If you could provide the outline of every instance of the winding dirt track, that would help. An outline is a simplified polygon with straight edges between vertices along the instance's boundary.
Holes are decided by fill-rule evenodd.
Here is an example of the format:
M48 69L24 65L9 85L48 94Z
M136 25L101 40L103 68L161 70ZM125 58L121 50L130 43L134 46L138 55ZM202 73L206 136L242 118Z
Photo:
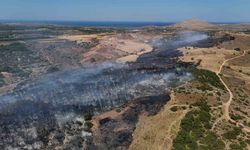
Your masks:
M244 57L246 53L246 51L244 51L243 54L240 55L229 59L227 59L222 63L218 72L216 73L220 80L223 84L229 93L229 100L225 103L222 104L223 117L222 115L222 117L217 119L214 124L214 125L222 119L226 119L226 120L236 124L236 125L241 127L244 131L249 132L250 132L250 128L249 128L245 126L241 123L234 121L236 120L231 119L229 111L230 110L230 106L233 100L233 96L234 97L232 92L225 82L223 80L220 74L221 74L221 72L225 64L230 61L241 57ZM213 127L214 129L214 126Z
M241 57L245 56L246 52L244 50L243 54L240 55L229 59L227 59L222 63L218 72L217 71L218 78L219 76L220 80L223 84L229 93L230 96L228 101L225 103L223 103L223 107L222 108L224 112L223 115L224 113L224 118L228 121L236 122L233 120L232 120L229 114L229 112L230 106L234 96L233 95L232 91L229 88L226 83L225 83L220 75L221 72L225 64L230 61Z

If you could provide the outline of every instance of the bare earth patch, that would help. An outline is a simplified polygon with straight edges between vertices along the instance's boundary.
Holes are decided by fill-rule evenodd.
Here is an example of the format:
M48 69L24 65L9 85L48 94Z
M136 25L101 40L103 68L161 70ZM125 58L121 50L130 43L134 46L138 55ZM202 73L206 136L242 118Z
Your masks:
M184 53L182 54L185 55L181 57L181 60L185 62L192 62L196 63L200 62L199 68L204 69L206 69L214 72L218 72L220 68L221 65L226 58L234 54L240 53L233 50L230 50L222 48L220 49L215 47L209 48L194 48L190 47L192 48L180 48L179 50Z
M149 44L141 40L136 39L134 38L128 39L125 37L120 36L116 35L109 35L105 36L101 37L103 38L98 38L99 42L99 44L88 52L83 55L82 63L94 61L95 62L102 62L106 60L116 60L119 62L129 62L136 61L137 58L141 55L145 53L151 52L153 49Z
M136 129L133 134L133 141L129 148L131 150L142 150L140 149L149 150L162 150L171 149L172 145L172 141L175 137L179 131L180 123L182 119L186 114L188 111L188 107L184 110L180 107L187 107L186 104L182 105L176 104L175 93L171 93L171 100L164 106L163 110L156 115L155 116L151 116L141 115L138 123ZM173 107L178 107L179 111L178 109L175 113L170 109Z

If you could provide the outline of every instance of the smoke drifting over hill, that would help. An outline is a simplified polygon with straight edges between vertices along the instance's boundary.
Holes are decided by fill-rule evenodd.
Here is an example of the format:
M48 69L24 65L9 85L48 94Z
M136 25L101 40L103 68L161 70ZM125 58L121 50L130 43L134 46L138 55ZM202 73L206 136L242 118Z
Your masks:
M11 93L9 93L0 97L1 101L0 102L2 108L19 101L34 101L48 103L54 106L67 105L76 105L97 106L102 108L120 105L121 104L127 101L144 96L148 96L157 95L166 92L169 86L180 84L185 82L191 78L191 75L178 69L172 70L167 68L159 70L156 65L154 70L150 70L140 69L141 66L145 66L145 63L141 64L131 64L105 63L100 65L90 65L80 69L70 70L52 74L30 81L25 84L19 86ZM207 38L207 35L195 32L183 32L178 35L176 39L161 39L152 43L156 46L155 51L149 54L151 60L153 58L159 59L159 53L167 53L164 55L164 59L173 57L171 55L165 55L171 53L176 48L187 44L191 44ZM142 55L142 57L142 63L144 60ZM151 62L147 63L151 65Z
M153 42L155 49L152 53L147 54L138 59L139 64L137 63L132 64L106 63L99 65L90 65L82 68L50 74L19 85L12 93L5 94L0 97L1 108L5 108L17 102L24 101L30 101L50 104L55 107L76 105L83 106L90 106L97 107L102 109L120 105L126 102L140 97L158 95L166 92L169 87L183 83L191 79L191 75L180 69L170 69L167 67L163 67L154 66L153 70L144 67L154 63L156 59L158 65L167 66L171 57L180 55L175 49L188 44L192 44L207 38L206 34L195 32L182 32L173 39L161 39ZM164 61L160 61L158 60L164 59ZM172 61L170 65L174 65Z
M83 106L86 105L97 106L102 108L119 105L125 102L139 97L156 95L167 92L169 86L183 83L191 78L191 75L180 70L170 71L166 70L158 71L135 70L124 64L110 63L106 63L99 66L95 66L73 70L66 71L49 75L38 79L17 87L13 93L10 93L1 97L1 108L5 107L19 101L34 101L48 103L54 106L71 105L79 105Z
M155 114L163 107L170 98L167 93L171 88L184 83L192 79L192 75L185 70L186 64L181 62L176 58L182 54L176 48L194 44L207 38L206 34L194 32L183 32L172 38L163 38L152 42L154 49L152 52L141 55L136 62L123 64L114 62L108 62L101 64L93 64L74 69L57 72L49 74L20 83L13 91L0 96L0 123L1 129L0 139L6 139L0 142L0 147L5 147L11 145L16 146L20 146L19 140L23 139L25 143L34 143L35 146L46 147L50 141L55 147L61 145L67 146L79 140L86 141L86 136L90 135L88 126L85 130L85 125L81 126L78 119L85 115L102 112L117 107L128 104L133 103L135 106L130 108L129 112L119 119L128 121L130 127L128 131L124 131L126 135L131 136L137 122L139 114L145 111L151 112L148 114ZM70 132L73 137L68 144L63 143L63 139L67 137ZM121 135L110 131L110 136L114 138L113 135ZM15 141L14 145L11 141ZM52 134L54 138L51 139Z

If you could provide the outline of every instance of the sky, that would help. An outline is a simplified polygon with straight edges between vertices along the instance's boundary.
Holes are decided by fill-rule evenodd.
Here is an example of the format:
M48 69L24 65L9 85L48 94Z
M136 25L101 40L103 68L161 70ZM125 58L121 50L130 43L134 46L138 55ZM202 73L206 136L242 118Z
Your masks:
M131 21L142 22L146 21L153 22L176 22L194 18L212 22L250 22L250 0L0 0L0 20L35 20L48 21L52 20L65 21Z

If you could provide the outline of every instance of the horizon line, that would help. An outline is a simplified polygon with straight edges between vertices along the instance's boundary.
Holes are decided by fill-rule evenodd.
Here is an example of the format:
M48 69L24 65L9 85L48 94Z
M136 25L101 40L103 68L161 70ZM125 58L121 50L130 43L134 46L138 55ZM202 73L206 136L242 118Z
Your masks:
M192 19L187 19L180 21L145 21L147 20L143 21L137 21L121 20L42 20L38 19L40 20L23 19L0 19L0 22L95 22L110 23L108 22L113 23L175 23L182 22L187 20L191 20ZM200 21L205 21L209 23L250 23L250 20L249 22L245 21L208 21L200 19L202 20Z

